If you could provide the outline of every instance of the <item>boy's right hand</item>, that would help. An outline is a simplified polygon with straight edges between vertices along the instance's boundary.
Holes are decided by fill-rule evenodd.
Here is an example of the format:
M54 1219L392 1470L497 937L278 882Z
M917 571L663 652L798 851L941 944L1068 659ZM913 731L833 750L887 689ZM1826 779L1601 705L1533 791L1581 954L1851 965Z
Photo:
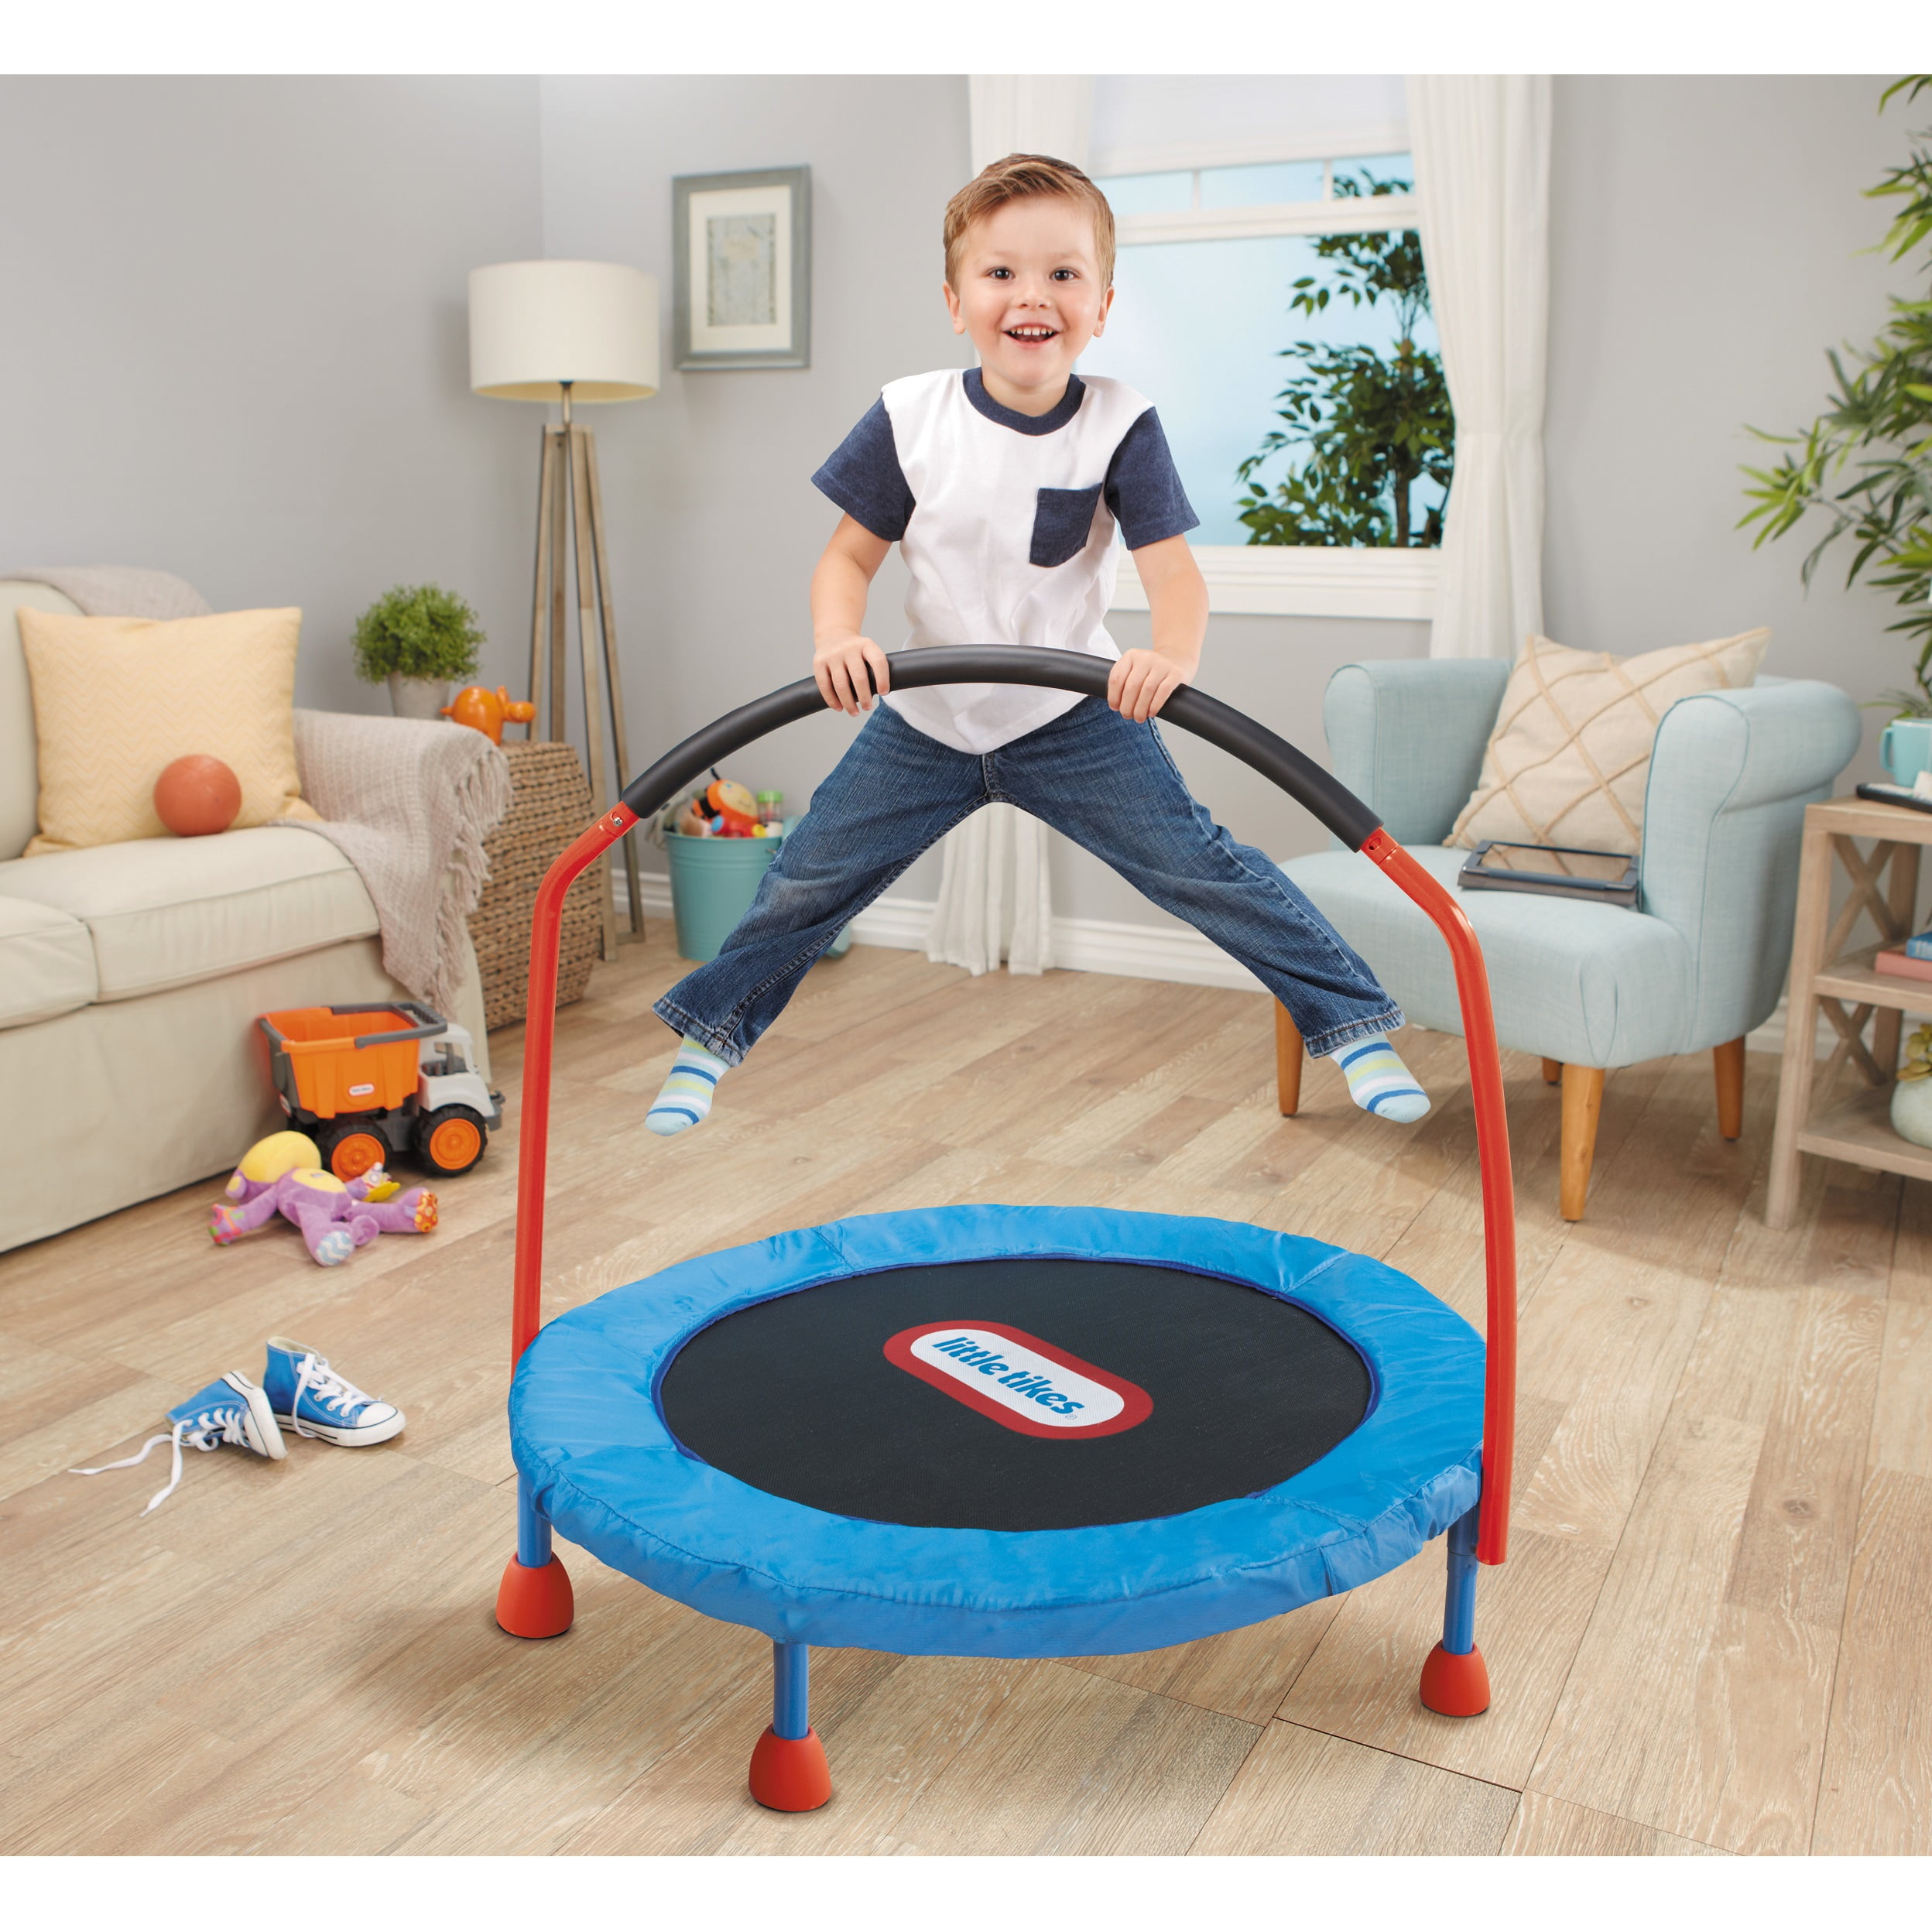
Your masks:
M815 644L812 674L828 706L856 716L872 708L874 691L882 695L890 690L890 675L886 653L871 639L854 633L845 633L824 637Z

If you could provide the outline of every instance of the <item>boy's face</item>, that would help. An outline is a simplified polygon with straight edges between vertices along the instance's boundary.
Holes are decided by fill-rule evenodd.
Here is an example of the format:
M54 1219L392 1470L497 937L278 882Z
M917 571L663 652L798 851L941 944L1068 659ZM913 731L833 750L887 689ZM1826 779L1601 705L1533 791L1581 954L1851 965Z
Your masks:
M954 332L968 334L978 353L985 385L997 402L1028 413L1041 413L1059 400L1076 359L1103 330L1113 290L1101 286L1091 214L1081 204L1055 194L1007 202L969 225L960 242L956 271L958 286L944 285Z

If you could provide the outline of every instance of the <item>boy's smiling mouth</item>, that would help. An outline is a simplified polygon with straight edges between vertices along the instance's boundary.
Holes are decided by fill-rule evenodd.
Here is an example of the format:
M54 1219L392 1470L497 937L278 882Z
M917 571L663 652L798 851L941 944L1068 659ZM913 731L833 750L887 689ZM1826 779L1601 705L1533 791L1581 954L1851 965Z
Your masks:
M1043 324L1020 324L1010 327L1004 332L1011 339L1026 344L1041 344L1050 341L1058 336L1059 331Z

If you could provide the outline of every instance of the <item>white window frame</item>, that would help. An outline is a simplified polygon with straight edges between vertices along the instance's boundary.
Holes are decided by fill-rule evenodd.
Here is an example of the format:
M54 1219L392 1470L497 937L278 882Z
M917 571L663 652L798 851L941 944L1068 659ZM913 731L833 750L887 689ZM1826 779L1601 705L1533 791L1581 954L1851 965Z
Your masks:
M1211 609L1218 614L1430 620L1434 616L1440 549L1197 544L1190 546L1208 587ZM1412 194L1235 208L1201 208L1117 217L1117 242L1122 245L1284 235L1317 235L1423 227L1421 199ZM1094 155L1089 170L1097 178L1321 159L1334 162L1409 150L1410 136L1400 125L1383 125L1312 137L1112 150ZM1111 608L1145 611L1146 596L1129 557L1122 561Z

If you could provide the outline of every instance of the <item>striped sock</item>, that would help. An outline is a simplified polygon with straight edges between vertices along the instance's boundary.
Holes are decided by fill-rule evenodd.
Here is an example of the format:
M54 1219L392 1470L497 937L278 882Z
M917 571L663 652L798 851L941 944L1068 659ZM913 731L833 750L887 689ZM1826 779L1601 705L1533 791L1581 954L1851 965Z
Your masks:
M694 1036L686 1036L670 1073L646 1117L646 1128L659 1136L673 1136L701 1122L711 1110L717 1082L730 1064L710 1050Z
M1430 1110L1428 1097L1383 1035L1370 1035L1355 1040L1327 1055L1344 1072L1354 1104L1378 1116L1406 1123L1420 1119Z

